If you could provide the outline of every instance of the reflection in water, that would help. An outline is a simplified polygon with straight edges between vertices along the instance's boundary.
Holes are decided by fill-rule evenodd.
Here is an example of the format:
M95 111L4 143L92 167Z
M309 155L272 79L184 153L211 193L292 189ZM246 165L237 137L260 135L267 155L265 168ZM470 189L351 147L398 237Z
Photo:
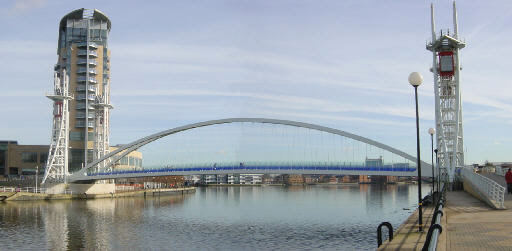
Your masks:
M406 212L403 208L414 209L417 187L406 185L360 185L328 185L276 187L217 187L199 188L195 194L172 196L63 201L11 202L0 204L0 237L3 249L49 249L53 250L102 249L269 249L364 249L373 250L376 242L375 231L378 224L383 221L390 221L395 228L408 217L412 210Z

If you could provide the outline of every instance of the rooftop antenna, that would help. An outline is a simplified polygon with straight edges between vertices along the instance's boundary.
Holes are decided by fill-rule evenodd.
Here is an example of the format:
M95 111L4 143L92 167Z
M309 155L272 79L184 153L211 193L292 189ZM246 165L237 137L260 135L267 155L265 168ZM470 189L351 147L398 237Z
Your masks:
M432 2L431 5L431 21L432 41L435 41L436 39L435 27L434 12L434 6Z
M456 3L457 2L453 1L453 17L454 33L454 38L457 39L458 39L458 20L456 7Z

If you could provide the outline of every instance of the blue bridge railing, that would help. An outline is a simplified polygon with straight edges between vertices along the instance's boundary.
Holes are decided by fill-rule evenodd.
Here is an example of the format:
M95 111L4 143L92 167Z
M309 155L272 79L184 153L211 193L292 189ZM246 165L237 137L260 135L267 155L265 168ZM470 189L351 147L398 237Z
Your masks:
M199 165L192 165L185 167L146 168L137 170L119 170L105 171L96 172L90 171L87 176L118 175L120 176L130 174L168 173L185 172L189 172L192 174L199 174L203 172L214 172L218 171L227 172L236 170L237 172L242 171L252 172L263 171L261 172L270 171L309 171L307 172L316 171L350 171L373 172L416 172L416 167L399 167L391 165L376 166L372 167L368 166L336 165L323 164L311 165L313 164L305 165L288 165L284 164L278 165L255 165L251 166L241 163L237 165L218 165L216 164L208 166Z

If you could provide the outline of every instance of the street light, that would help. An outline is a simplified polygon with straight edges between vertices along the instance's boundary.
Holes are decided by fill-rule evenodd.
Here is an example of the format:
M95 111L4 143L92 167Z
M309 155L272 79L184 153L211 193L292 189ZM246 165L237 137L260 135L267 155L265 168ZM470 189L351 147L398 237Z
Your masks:
M38 180L39 166L36 166L36 173L35 188L35 193L37 193L38 185Z
M408 79L409 83L414 87L415 91L416 116L416 123L417 145L417 157L418 179L418 198L419 220L419 232L423 232L422 226L423 222L422 221L422 205L421 182L421 171L420 148L419 129L419 125L418 102L417 88L423 82L423 78L421 74L417 72L413 72L409 75Z
M434 165L433 158L434 160L434 155L433 140L433 136L435 133L435 129L433 128L429 128L428 132L431 136L431 153L432 157L431 161L432 171L432 196L434 195L435 185L435 180Z
M437 174L438 172L437 179L437 191L440 192L441 173L441 170L439 166L438 149L436 148L435 150L434 148L434 152L436 156L436 161L437 171L438 169Z

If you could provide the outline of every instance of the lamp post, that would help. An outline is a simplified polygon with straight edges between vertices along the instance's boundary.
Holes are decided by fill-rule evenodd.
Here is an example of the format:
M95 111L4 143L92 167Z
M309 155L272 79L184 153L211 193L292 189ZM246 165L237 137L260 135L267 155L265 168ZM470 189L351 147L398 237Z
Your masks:
M35 187L35 193L37 193L38 185L38 180L39 166L36 166L36 172Z
M414 87L415 93L416 115L416 123L417 145L417 158L418 180L418 199L419 221L418 220L419 227L419 232L423 232L422 223L423 225L422 218L422 204L421 181L421 169L420 150L419 127L418 99L417 90L419 85L423 82L423 78L421 74L417 72L412 72L408 78L409 83Z
M438 172L437 179L437 191L440 192L441 173L440 167L439 166L438 149L436 149L438 148L434 149L434 152L436 156L436 164Z
M433 135L435 134L435 129L433 128L429 128L428 133L430 134L431 138L431 153L432 157L431 161L432 171L432 196L434 195L435 185L435 180L434 163L433 161L434 157L433 139Z

